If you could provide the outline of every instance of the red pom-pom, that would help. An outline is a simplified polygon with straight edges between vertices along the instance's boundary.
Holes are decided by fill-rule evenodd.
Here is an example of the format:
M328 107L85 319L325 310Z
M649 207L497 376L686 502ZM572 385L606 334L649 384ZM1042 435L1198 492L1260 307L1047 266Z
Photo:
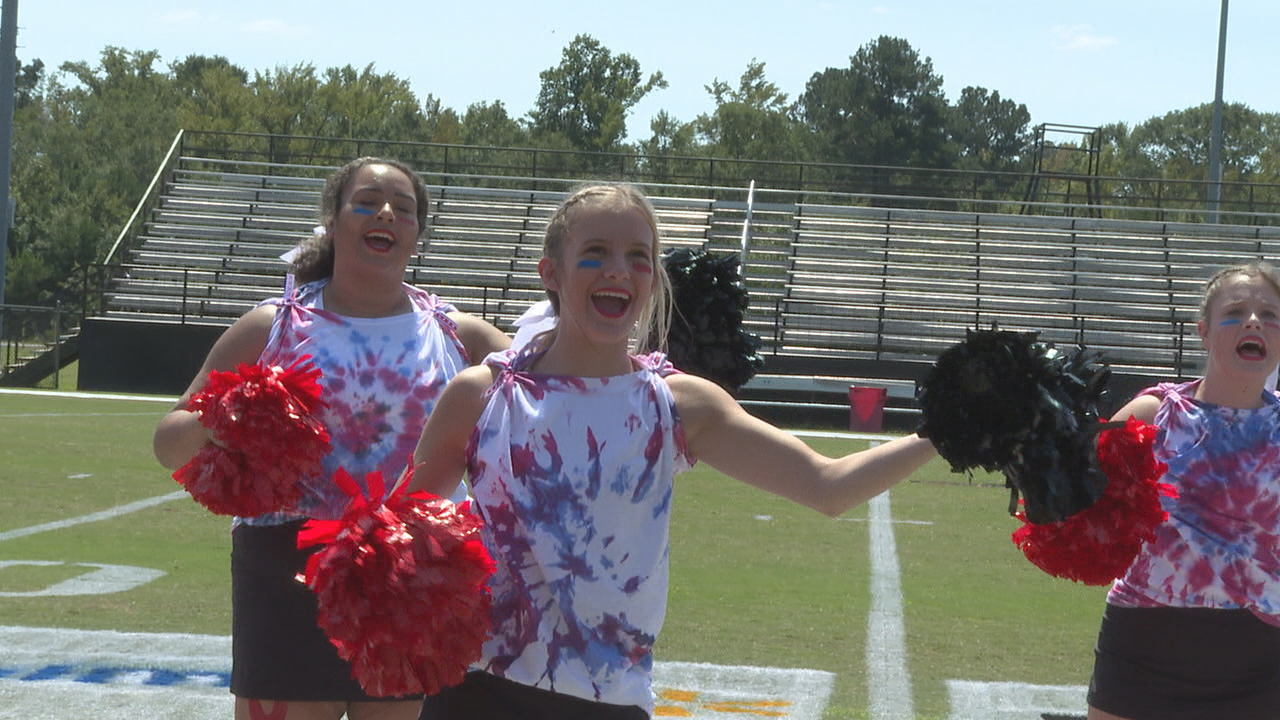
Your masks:
M495 566L480 538L481 518L470 511L470 502L456 504L425 492L406 494L399 488L383 503L362 496L348 473L339 468L334 480L354 498L340 521L309 521L299 536L298 547L326 544L309 558L302 580L318 595L318 622L367 693L377 696L429 695L461 682L469 666L480 658L482 645L489 633L491 604L486 583ZM383 495L383 480L377 472L365 476L369 494L375 499Z
M1106 585L1124 573L1145 542L1153 538L1155 528L1168 518L1159 501L1160 496L1176 497L1176 489L1158 481L1167 469L1165 464L1156 460L1152 451L1158 428L1131 417L1123 426L1101 431L1097 447L1098 463L1109 479L1103 495L1089 507L1055 523L1035 524L1029 523L1023 511L1016 514L1025 524L1012 534L1012 541L1032 563L1049 574L1090 585Z
M303 357L288 367L240 364L235 372L212 371L204 387L190 398L186 409L200 413L201 424L210 429L221 445L209 444L172 476L199 502L214 513L249 516L291 509L302 495L298 480L321 472L322 459L329 450L329 433L318 418L323 405L318 379L321 373Z

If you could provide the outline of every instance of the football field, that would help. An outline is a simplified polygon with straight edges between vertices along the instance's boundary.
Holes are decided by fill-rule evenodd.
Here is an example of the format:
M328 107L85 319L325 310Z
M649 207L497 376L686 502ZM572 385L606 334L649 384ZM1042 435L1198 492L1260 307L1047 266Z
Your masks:
M707 718L1055 720L1085 716L1084 690L1106 590L1047 577L1028 563L1008 541L1017 523L1005 514L1008 496L999 477L956 475L937 459L912 478L835 521L699 467L677 478L672 533L670 606L656 652L657 717ZM149 448L152 430L173 399L44 392L0 392L0 680L0 718L229 718L229 522L196 506L155 461ZM881 439L876 436L808 431L800 436L826 454L847 453Z

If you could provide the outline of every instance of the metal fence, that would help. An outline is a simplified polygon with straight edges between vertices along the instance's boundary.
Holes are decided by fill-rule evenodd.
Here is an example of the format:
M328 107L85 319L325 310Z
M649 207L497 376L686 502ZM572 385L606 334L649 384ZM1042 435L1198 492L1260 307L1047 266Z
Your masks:
M60 385L60 371L63 366L61 339L66 331L68 320L75 320L79 315L74 312L69 313L60 306L50 307L0 304L0 385L59 389Z

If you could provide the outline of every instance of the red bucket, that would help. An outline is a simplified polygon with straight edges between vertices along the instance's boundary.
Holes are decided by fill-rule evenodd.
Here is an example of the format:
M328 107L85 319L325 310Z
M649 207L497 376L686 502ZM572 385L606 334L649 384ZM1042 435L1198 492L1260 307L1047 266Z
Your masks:
M887 389L882 387L850 386L849 391L850 413L850 431L881 432L883 428L883 416L887 395Z

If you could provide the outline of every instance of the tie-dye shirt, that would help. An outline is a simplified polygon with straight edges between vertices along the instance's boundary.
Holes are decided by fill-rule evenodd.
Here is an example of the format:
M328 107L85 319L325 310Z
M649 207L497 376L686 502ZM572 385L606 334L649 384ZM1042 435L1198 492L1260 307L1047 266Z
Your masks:
M1264 405L1258 409L1235 409L1194 400L1197 381L1183 384L1164 383L1144 392L1162 398L1153 423L1160 427L1155 453L1169 468L1164 480L1178 488L1180 498L1161 498L1170 518L1156 529L1156 538L1144 546L1124 577L1114 584L1107 598L1110 603L1127 607L1165 606L1249 609L1268 622L1280 625L1280 402L1273 393L1263 393Z
M539 375L524 371L538 355L511 350L490 355L485 362L501 369L468 447L470 489L485 520L484 539L498 566L490 583L494 604L494 628L477 668L520 683L603 703L640 706L652 714L651 650L665 617L668 583L668 532L674 475L692 466L672 396L663 377L676 371L662 354L633 357L634 373L615 377L591 378Z
M403 285L414 309L410 312L381 318L345 317L323 309L322 294L326 279L299 286L295 292L262 303L279 306L261 362L286 366L306 354L321 371L322 397L327 404L322 419L330 433L332 449L323 464L323 475L305 481L300 513L309 518L336 519L350 500L331 480L333 473L342 466L363 486L366 473L380 470L389 487L409 463L427 418L447 382L468 365L465 348L455 334L456 324L446 315L455 308L421 289ZM242 520L253 525L278 524L301 515L276 513Z

